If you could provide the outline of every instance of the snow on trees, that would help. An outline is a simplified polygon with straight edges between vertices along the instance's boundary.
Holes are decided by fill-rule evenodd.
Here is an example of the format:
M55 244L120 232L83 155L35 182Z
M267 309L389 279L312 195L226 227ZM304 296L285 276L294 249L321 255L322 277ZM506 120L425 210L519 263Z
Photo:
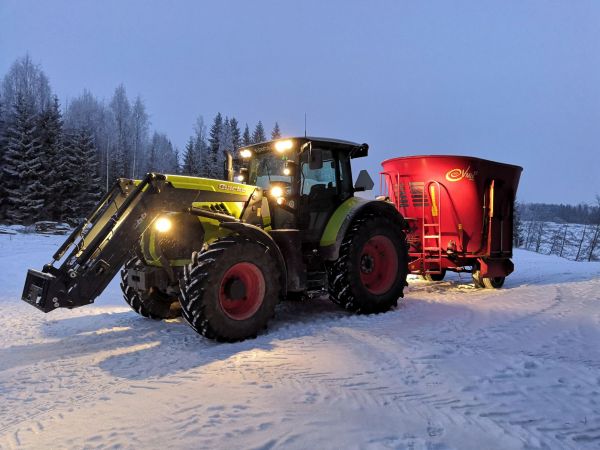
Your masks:
M114 154L111 162L113 177L125 176L130 173L130 156L132 153L132 143L133 139L131 127L131 107L127 97L125 87L121 84L116 89L110 103L110 107L114 116L116 130L114 147L115 146Z
M6 132L7 141L2 164L4 195L4 215L11 223L26 224L32 223L36 217L41 216L46 190L41 181L44 168L40 151L41 145L33 106L29 99L23 95L17 94L12 113L8 120Z
M179 153L166 134L150 130L149 114L141 95L129 100L124 84L118 85L109 101L101 100L86 90L61 107L57 97L53 96L48 79L40 67L27 55L13 63L0 86L0 221L27 223L43 220L76 222L87 214L98 198L119 177L141 178L146 172L180 173L222 179L226 150L234 155L234 167L239 168L241 161L237 152L240 147L267 140L263 125L259 120L252 134L247 123L242 134L237 118L217 113L208 132L202 115L197 118L192 135L187 142L180 167ZM275 137L281 133L277 121L271 135Z
M132 111L131 118L131 129L133 140L133 148L131 177L134 178L138 177L139 168L143 159L143 150L148 136L149 122L149 117L146 112L146 108L139 94L136 98Z

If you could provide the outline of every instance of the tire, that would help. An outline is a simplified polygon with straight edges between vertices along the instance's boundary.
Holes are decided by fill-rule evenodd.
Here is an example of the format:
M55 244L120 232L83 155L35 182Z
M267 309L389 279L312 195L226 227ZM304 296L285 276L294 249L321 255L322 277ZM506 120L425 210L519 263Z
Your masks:
M492 289L499 289L503 287L505 281L505 277L494 277L492 278L483 278L482 281L485 288Z
M474 270L472 276L473 282L476 288L499 289L503 287L505 281L505 277L482 277L479 270Z
M156 320L171 319L178 318L181 314L181 308L179 298L171 296L154 287L152 287L146 291L141 291L136 289L128 284L128 269L136 268L138 270L144 265L139 258L135 257L127 262L121 272L121 281L120 285L126 302L134 311L144 317Z
M235 236L220 239L209 245L204 252L193 254L192 261L185 270L181 281L182 301L182 315L195 331L208 338L226 342L234 342L254 337L265 328L269 319L273 316L281 292L281 275L274 257L265 245L242 237Z
M439 274L435 274L429 273L431 274L426 274L422 277L426 280L431 282L434 281L442 281L445 277L446 273L446 269L442 269L441 273Z
M408 271L407 245L404 232L398 223L385 217L365 216L352 223L341 245L338 259L327 265L328 273L328 290L330 299L335 303L350 311L367 314L384 312L397 305L398 298L402 297Z

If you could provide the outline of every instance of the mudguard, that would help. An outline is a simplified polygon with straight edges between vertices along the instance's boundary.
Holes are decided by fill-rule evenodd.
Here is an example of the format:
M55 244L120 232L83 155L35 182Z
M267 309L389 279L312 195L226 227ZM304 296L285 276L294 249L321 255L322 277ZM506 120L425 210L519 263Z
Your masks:
M353 221L359 217L369 214L388 217L397 222L403 229L407 229L407 223L391 202L383 200L370 200L358 197L351 197L338 207L329 220L326 226L320 241L320 253L322 258L329 261L338 259L340 247L348 229Z

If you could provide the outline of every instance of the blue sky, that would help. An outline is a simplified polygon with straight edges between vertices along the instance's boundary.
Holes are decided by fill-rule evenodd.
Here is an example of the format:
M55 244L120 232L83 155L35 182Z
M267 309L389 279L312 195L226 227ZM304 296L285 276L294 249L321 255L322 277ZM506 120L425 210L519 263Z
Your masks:
M210 120L217 111L236 116L242 124L262 119L269 130L277 119L286 135L303 134L305 111L308 117L308 132L312 135L337 137L371 144L371 154L367 160L357 160L356 169L368 168L374 179L381 160L395 156L422 154L465 154L522 165L524 169L519 196L523 201L591 202L600 191L600 2L584 1L240 1L32 1L0 0L0 74L4 74L14 60L27 52L42 66L63 103L87 88L99 96L109 98L117 84L124 82L130 96L141 94L150 110L153 127L166 133L182 149L198 114Z

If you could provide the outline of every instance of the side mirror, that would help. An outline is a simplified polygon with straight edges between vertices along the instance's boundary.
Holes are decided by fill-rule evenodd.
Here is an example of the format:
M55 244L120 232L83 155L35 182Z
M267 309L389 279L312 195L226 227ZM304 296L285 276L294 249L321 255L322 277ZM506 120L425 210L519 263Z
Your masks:
M363 191L372 190L374 186L374 182L366 170L361 170L357 178L354 188L355 191Z
M309 166L310 170L318 170L322 168L323 166L323 154L321 149L313 149L311 145L309 152Z

